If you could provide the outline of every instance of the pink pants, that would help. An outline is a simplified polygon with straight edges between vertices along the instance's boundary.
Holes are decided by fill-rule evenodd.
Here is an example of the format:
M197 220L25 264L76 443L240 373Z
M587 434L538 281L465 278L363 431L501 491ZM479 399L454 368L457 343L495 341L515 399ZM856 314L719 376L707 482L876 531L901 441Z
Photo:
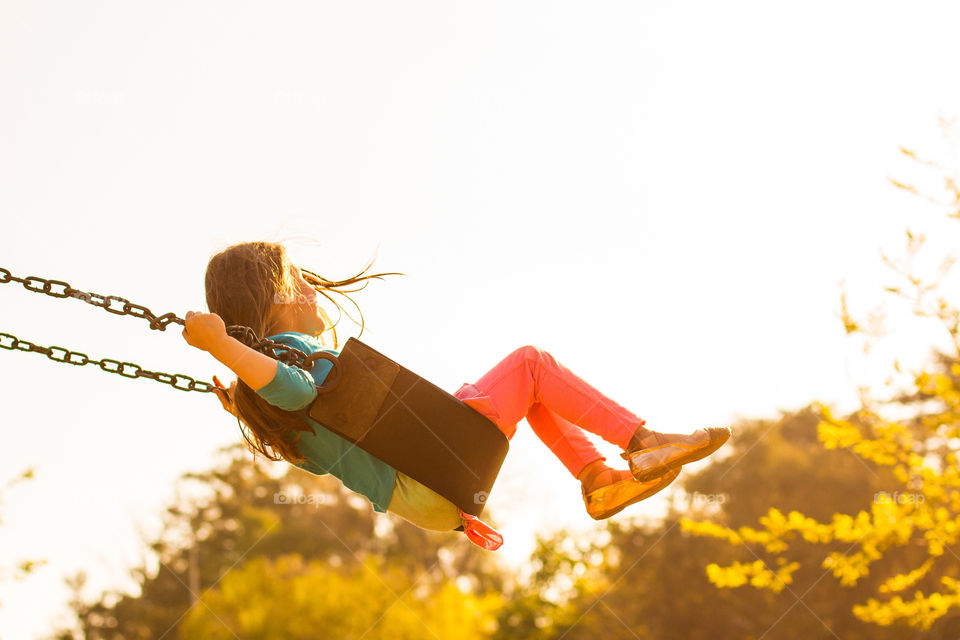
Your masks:
M535 433L554 453L575 478L587 464L598 459L606 460L584 434L581 428L597 435L606 441L625 449L638 426L646 422L609 399L555 360L550 354L536 347L524 346L511 353L474 384L464 384L454 395L495 423L508 439L512 439L519 421L525 418Z

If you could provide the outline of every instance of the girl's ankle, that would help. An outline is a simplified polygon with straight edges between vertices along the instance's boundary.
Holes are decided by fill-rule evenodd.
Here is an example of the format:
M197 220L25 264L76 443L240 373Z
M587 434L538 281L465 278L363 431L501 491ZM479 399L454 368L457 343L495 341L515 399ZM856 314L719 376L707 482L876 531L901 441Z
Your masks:
M629 470L618 470L605 464L604 459L599 459L587 464L577 477L580 481L586 493L589 493L605 486L633 477Z
M657 444L656 432L648 429L641 423L633 434L627 447L627 451L635 451L649 447Z

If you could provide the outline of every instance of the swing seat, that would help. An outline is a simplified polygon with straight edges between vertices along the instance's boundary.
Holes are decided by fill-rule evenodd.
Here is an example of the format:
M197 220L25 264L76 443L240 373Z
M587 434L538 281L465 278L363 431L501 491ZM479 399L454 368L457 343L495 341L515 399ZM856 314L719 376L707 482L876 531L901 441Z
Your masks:
M333 361L334 365L323 385L318 386L317 398L304 410L310 418L447 499L468 515L480 516L509 448L509 440L491 420L453 396L351 336L338 356L325 353L314 354Z

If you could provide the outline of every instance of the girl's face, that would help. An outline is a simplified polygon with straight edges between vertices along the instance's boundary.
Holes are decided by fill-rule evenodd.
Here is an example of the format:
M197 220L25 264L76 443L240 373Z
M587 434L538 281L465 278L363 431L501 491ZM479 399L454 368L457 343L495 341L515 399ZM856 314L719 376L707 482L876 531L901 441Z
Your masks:
M316 310L318 295L315 289L303 278L302 274L297 266L291 264L291 272L295 285L298 290L298 302L304 302L304 304L311 307Z
M275 333L290 331L314 335L322 332L326 327L319 306L319 296L315 289L304 279L299 269L295 265L291 265L290 272L295 288L295 295L284 299L278 309L279 319L277 324L280 328Z

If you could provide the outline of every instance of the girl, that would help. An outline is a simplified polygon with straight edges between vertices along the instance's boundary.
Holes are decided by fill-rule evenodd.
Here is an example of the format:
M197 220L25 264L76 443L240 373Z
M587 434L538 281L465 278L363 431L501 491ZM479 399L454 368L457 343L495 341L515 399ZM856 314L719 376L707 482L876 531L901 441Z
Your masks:
M288 365L249 347L225 333L227 324L248 326L259 336L299 349L308 355L322 349L338 355L336 330L319 304L318 293L332 301L327 291L347 295L339 289L396 272L363 276L372 263L354 277L333 282L292 264L281 243L251 242L230 246L209 260L205 278L206 300L210 313L187 312L183 335L188 344L208 352L238 375L238 380L217 394L225 408L241 421L241 433L252 451L273 460L285 460L316 475L333 474L349 489L366 497L376 512L389 511L426 530L463 530L474 543L489 549L499 548L502 539L497 532L438 494L312 420L293 413L309 405L333 364L322 359L315 362L311 371ZM580 483L587 513L596 520L605 519L663 489L677 477L681 465L707 456L724 443L731 433L728 428L706 428L690 434L665 434L645 429L645 421L607 398L536 346L525 346L515 350L475 383L462 385L454 395L492 421L510 439L523 418ZM622 449L631 470L612 469L580 429L590 431ZM334 350L326 349L320 339L332 331Z

